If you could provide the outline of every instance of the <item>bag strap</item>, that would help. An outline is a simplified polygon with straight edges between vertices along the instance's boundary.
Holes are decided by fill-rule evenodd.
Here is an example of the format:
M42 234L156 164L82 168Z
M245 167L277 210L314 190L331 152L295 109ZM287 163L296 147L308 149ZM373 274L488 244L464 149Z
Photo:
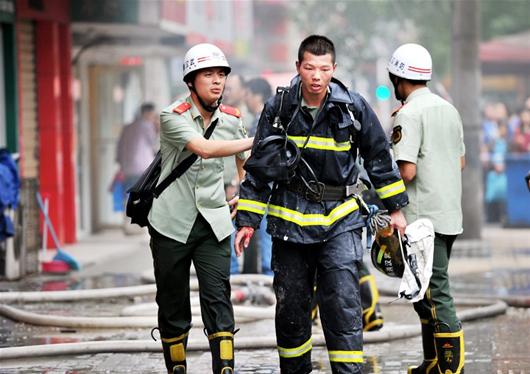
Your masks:
M276 110L276 114L273 120L272 127L285 130L286 126L284 126L282 122L283 110L284 106L283 105L285 95L289 93L289 87L278 86L276 90L276 95L275 99L274 104Z
M169 175L159 184L155 188L153 192L154 197L158 198L161 193L175 180L185 173L194 162L198 159L198 155L194 154L191 154L177 165ZM206 139L210 138L218 122L217 118L207 129L204 135Z

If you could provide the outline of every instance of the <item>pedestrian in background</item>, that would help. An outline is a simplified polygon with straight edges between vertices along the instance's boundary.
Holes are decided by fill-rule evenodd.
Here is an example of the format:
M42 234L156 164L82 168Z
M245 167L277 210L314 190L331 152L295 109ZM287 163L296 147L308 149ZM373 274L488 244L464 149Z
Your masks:
M459 113L451 104L431 92L427 86L432 74L432 61L429 52L423 47L417 44L405 44L396 49L388 64L389 76L394 88L396 99L402 102L402 107L395 114L392 137L394 157L398 164L402 178L405 182L410 199L410 204L403 211L409 223L421 218L428 218L433 223L435 234L432 274L424 299L413 304L421 323L424 361L417 367L410 367L408 373L423 373L438 372L446 374L463 372L464 362L464 337L461 323L457 318L453 299L450 293L448 267L452 246L458 234L463 233L461 204L462 190L461 174L465 163L464 158L465 151L462 122Z
M272 96L272 88L266 79L259 77L248 80L246 87L246 100L245 98L246 105L253 117L253 121L246 127L250 136L254 136L256 132L260 116L266 101Z
M333 373L360 373L363 360L362 341L361 305L359 291L359 268L362 258L361 229L365 225L356 195L358 171L356 164L357 148L365 161L364 165L385 207L391 212L392 226L402 232L407 224L399 209L407 203L407 195L397 167L391 158L384 131L370 106L360 95L351 92L339 81L332 77L336 67L334 43L324 36L312 35L303 40L299 47L296 67L298 74L292 81L288 93L278 93L267 102L260 118L251 157L255 154L267 154L266 144L274 145L273 140L280 136L282 144L288 143L300 148L301 160L288 181L273 183L273 187L263 178L268 169L278 165L263 165L262 174L249 171L248 164L246 177L241 186L236 225L238 229L235 241L236 253L240 256L264 215L268 211L267 230L273 239L272 253L273 285L277 301L275 321L277 345L282 373L308 373L312 371L311 356L311 303L315 277L317 281L317 296L321 320Z
M147 102L141 105L138 115L132 123L123 127L118 142L116 160L119 165L119 169L114 179L116 181L121 181L123 194L122 199L122 206L125 206L127 196L126 192L139 178L155 157L159 144L159 136L157 126L157 115L154 104ZM124 216L124 224L123 229L126 234L131 234L141 232L134 228L129 223L128 219Z
M137 180L153 160L159 146L159 142L156 121L157 114L154 104L150 103L143 103L140 108L140 113L132 123L124 126L120 135L118 143L116 160L120 167L120 172L124 175L125 185L126 189L130 188Z
M257 77L249 80L246 84L246 104L250 112L255 118L248 128L249 136L254 136L256 132L260 116L266 101L272 96L272 89L268 81L261 77ZM267 215L265 214L261 222L259 229L255 238L257 241L260 256L261 273L267 275L274 275L271 268L272 248L272 243L271 236L266 232L267 220ZM245 256L249 256L249 248L247 248ZM233 254L235 258L235 251Z
M251 117L245 104L244 98L246 94L245 85L244 86L245 80L242 75L233 73L226 82L223 100L226 104L238 109L244 127L247 130L251 120ZM223 176L226 199L230 200L239 193L239 182L236 163L234 157L225 157L223 160ZM240 265L234 251L233 246L234 234L232 234L230 246L231 248L231 261L230 270L231 274L240 274Z
M249 112L245 102L246 91L245 84L245 80L241 74L234 74L227 78L225 90L223 94L223 101L226 105L237 108L244 127L248 130L253 118ZM238 191L238 186L237 169L234 157L227 157L223 159L224 169L223 177L227 199L231 199Z
M197 44L189 50L184 57L183 78L191 94L184 100L178 100L163 110L160 116L162 165L161 181L183 160L193 153L199 158L154 201L149 216L149 229L157 289L158 321L166 366L169 373L186 373L186 348L188 335L191 325L190 286L190 266L193 261L200 287L199 293L202 317L212 353L213 374L232 374L234 366L233 348L234 318L230 295L230 235L233 231L229 205L235 205L237 198L227 203L223 186L222 157L237 155L239 175L243 176L244 151L250 149L253 140L247 138L237 110L220 104L227 76L231 69L222 51L213 44ZM206 139L203 135L209 126L215 126L210 138Z

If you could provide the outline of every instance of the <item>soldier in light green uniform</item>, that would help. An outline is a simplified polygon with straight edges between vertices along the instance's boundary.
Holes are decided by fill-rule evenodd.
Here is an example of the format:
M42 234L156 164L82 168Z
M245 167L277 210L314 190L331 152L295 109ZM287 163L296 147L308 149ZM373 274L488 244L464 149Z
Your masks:
M253 139L247 138L237 109L220 104L226 78L231 69L222 51L214 45L204 43L194 46L186 54L184 60L184 80L190 90L190 95L183 101L177 101L161 112L161 138L162 170L160 180L164 179L180 162L193 153L200 156L183 175L175 180L153 203L149 216L149 228L157 289L156 301L159 307L158 321L166 366L169 373L186 373L186 348L188 333L191 327L190 289L189 284L190 267L193 260L199 282L202 317L211 347L213 374L232 374L234 369L233 346L234 320L229 279L230 253L230 235L233 231L229 204L235 206L237 198L227 203L223 186L223 157L236 155L236 163L242 178L246 150L250 149ZM209 140L203 136L206 129L216 124Z
M432 61L429 52L418 44L405 44L395 51L388 65L391 80L394 86L396 98L404 104L395 115L392 137L394 156L397 162L411 202L403 211L409 223L421 218L427 218L432 221L435 233L433 269L433 273L424 299L414 304L414 308L421 320L424 360L420 367L410 367L407 373L439 373L448 374L464 372L464 340L461 324L457 317L449 286L448 265L452 247L457 235L462 233L462 219L461 198L462 194L461 171L464 165L464 154L463 131L461 119L456 109L449 103L431 92L425 83L431 79L432 69Z

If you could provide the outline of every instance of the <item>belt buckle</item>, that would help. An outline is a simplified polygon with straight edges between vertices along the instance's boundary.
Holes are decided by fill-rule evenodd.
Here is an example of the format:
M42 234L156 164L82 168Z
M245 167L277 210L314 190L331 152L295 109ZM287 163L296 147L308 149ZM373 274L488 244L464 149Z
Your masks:
M345 189L346 197L348 197L354 195L361 195L361 193L368 189L364 183L360 180L356 180L358 181L355 184L351 185L347 185Z
M310 201L317 202L321 202L323 198L323 195L325 187L324 183L316 181L311 181L307 183L309 187L308 187L305 192L305 198Z
M348 197L354 195L360 194L360 189L357 181L354 185L347 185L345 189L345 193L346 197Z

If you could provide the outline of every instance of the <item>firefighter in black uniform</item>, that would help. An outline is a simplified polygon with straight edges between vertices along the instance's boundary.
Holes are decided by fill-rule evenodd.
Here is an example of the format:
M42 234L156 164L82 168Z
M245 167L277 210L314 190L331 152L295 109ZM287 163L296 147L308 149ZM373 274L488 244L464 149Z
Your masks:
M409 202L397 167L390 157L388 142L377 118L365 100L357 94L349 92L343 84L332 77L336 67L334 45L328 38L312 34L300 44L296 66L298 74L292 81L287 93L283 89L267 102L260 118L251 156L246 165L247 175L241 186L236 223L238 230L235 241L236 254L241 254L266 211L268 215L267 230L273 238L272 268L274 272L274 288L277 300L275 324L281 373L311 373L311 305L315 274L317 281L317 296L331 367L334 373L360 373L363 360L361 309L359 291L359 267L362 260L361 230L364 225L356 189L358 173L355 161L358 152L382 202L391 213L393 227L401 231L406 227L406 221L399 209ZM285 160L274 163L274 154L267 158L266 146L271 146L271 152L275 152L275 142L267 140L285 136L285 144L295 144L298 148L294 173L280 175L271 184L268 178ZM271 162L261 169L256 167L256 159ZM286 161L285 165L291 167L293 163ZM296 154L288 150L287 155Z

